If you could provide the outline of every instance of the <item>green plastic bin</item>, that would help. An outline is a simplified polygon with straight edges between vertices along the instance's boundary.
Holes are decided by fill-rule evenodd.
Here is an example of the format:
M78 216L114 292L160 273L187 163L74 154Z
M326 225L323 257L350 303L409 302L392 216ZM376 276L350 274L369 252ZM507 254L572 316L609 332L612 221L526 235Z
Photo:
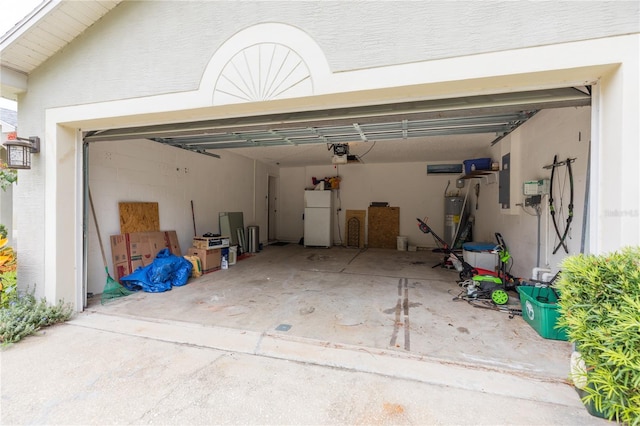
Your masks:
M559 314L557 310L557 297L553 290L549 287L533 286L518 286L517 290L520 296L522 315L525 321L531 325L543 338L557 340L567 341L568 337L564 328L558 329L555 328Z
M598 410L593 402L594 401L589 400L586 404L583 400L583 403L589 414L595 417L601 418L603 419L607 419L607 416L602 412ZM576 388L575 389L579 396L581 400L586 396L587 396L588 392L587 391Z

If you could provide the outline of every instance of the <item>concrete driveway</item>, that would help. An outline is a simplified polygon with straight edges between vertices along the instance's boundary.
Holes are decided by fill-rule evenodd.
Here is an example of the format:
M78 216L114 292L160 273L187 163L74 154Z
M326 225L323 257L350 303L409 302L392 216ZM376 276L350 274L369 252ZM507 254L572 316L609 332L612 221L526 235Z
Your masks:
M95 304L69 322L44 331L2 351L2 424L583 424L601 424L605 422L589 415L566 379L570 344L542 339L520 318L451 301L457 292L454 272L432 267L440 258L430 253L339 249L304 249L295 245L271 247L225 270L206 275L170 292L158 294L139 293L103 306Z

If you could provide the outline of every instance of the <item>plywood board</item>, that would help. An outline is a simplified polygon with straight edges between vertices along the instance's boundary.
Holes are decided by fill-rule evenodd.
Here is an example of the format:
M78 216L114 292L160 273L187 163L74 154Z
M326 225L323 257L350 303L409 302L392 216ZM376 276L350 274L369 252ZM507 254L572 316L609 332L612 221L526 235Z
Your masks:
M368 209L368 247L373 248L386 248L393 249L397 248L397 237L399 234L399 207L378 207L370 206Z
M157 202L121 202L119 205L119 210L121 234L137 232L155 232L160 230L159 217L159 208Z

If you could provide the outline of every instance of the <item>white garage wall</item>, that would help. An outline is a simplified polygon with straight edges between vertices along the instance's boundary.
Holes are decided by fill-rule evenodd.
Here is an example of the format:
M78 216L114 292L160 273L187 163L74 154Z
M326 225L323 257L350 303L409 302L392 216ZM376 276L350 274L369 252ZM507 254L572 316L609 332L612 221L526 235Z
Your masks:
M294 242L298 242L303 235L303 224L302 217L304 210L304 203L303 192L306 186L310 186L306 182L305 167L297 167L293 168L280 168L280 189L279 210L277 230L277 236L279 240Z
M525 202L521 187L524 181L550 178L551 171L542 167L553 162L554 155L558 154L558 161L576 157L576 161L572 164L574 179L574 215L567 241L570 254L580 253L584 210L585 191L591 124L591 107L569 108L541 111L524 125L492 148L492 157L499 159L507 152L512 151L512 191L510 212L504 213L498 203L498 185L481 185L478 211L474 210L476 218L475 237L477 241L495 241L494 232L501 232L514 259L512 273L517 276L529 278L537 259L537 217L528 214L515 204ZM557 271L560 261L567 255L561 247L555 255L551 254L558 242L548 211L548 197L542 197L540 266ZM554 177L554 204L558 210L562 199L566 208L569 201L569 183L566 177L566 167L559 167ZM565 229L565 223L557 214L556 218L561 232ZM516 142L520 144L519 158L513 156ZM564 186L564 196L560 197L560 190ZM535 212L532 208L526 208L529 213Z
M426 175L426 163L416 163L366 164L351 164L335 167L331 164L301 168L281 168L281 177L288 176L287 191L283 191L282 205L287 206L287 220L282 224L283 230L280 238L290 241L298 241L303 235L303 225L302 216L304 212L303 191L306 187L312 187L312 176L319 179L338 175L342 178L339 191L333 190L335 213L337 218L334 222L334 244L341 244L345 238L345 212L349 209L366 211L371 202L388 202L390 206L400 207L400 235L407 236L410 245L425 247L436 247L432 236L423 234L418 228L416 218L427 218L429 224L438 235L444 236L444 193L448 181L452 181L448 192L454 191L457 175ZM338 215L337 208L342 208ZM331 163L328 155L327 162Z
M261 241L266 241L266 185L269 174L277 176L278 171L248 158L226 152L220 152L221 159L194 153L145 140L134 141L104 142L91 144L89 156L89 182L109 268L113 276L109 236L120 233L118 202L158 202L161 230L176 230L183 255L191 245L193 226L191 204L193 199L197 234L201 235L208 232L219 233L218 212L232 211L243 211L245 225L260 225ZM88 279L88 292L101 293L105 283L105 275L94 225L92 219L89 226Z
M501 232L514 259L512 273L528 279L537 259L537 217L528 214L515 204L523 203L522 182L529 180L536 180L550 177L550 171L542 167L551 164L555 153L560 160L577 157L573 164L574 184L574 215L567 243L571 254L580 253L583 220L587 162L590 137L590 118L591 108L568 108L542 111L520 128L484 153L470 154L468 158L489 157L498 162L504 153L512 152L511 210L503 212L498 203L498 181L490 178L469 180L460 193L464 197L470 184L469 198L470 212L474 217L474 241L495 242L494 232ZM342 178L339 191L333 191L335 208L342 207L334 228L334 241L336 245L344 241L345 223L344 213L348 209L366 210L371 201L383 201L400 208L400 235L408 236L409 244L421 247L434 247L435 243L432 237L419 231L415 218L428 218L428 223L438 235L444 236L444 191L450 179L449 192L454 191L457 175L426 175L426 163L378 164L350 164L333 167L328 156L326 166L318 166L281 169L281 218L279 238L296 243L303 235L303 188L312 186L312 177L321 178L338 175ZM567 254L561 249L553 256L552 251L557 244L548 213L548 198L544 197L542 206L540 266L556 271L559 263ZM564 206L569 203L569 183L565 179L566 167L556 171L556 182L564 183ZM473 184L481 183L477 211ZM554 194L556 210L561 204L557 186ZM558 217L559 228L564 229L564 222Z

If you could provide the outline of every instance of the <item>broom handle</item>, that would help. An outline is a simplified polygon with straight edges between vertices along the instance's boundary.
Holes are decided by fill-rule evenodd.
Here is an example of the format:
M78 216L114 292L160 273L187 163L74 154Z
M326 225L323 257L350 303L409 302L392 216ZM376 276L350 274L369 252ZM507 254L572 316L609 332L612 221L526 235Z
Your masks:
M90 188L89 187L88 192L90 205L93 218L97 233L100 247L104 265L106 270L108 270L108 268L105 254L98 224L92 199Z
M195 237L197 236L196 227L195 219L194 208L193 200L191 200L192 219L193 222L194 236Z

